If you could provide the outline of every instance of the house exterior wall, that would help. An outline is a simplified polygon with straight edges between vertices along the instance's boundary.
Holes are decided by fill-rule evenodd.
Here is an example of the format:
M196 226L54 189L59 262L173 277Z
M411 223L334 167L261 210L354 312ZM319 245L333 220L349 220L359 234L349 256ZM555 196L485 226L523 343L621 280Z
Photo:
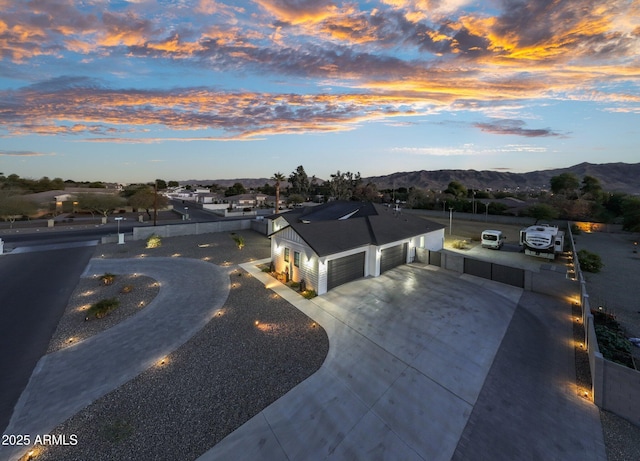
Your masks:
M424 243L416 246L420 248L425 248L431 251L438 251L444 249L445 229L443 228L423 235L424 239Z
M364 276L379 276L382 250L399 245L408 244L406 263L413 262L415 258L416 248L425 248L435 252L443 248L444 236L444 229L439 230L379 246L367 245L342 252L323 257L319 257L302 239L292 228L285 228L271 237L271 253L275 271L281 273L289 272L289 279L297 282L304 280L307 288L315 290L319 294L327 293L327 280L328 262L337 259L365 251ZM298 266L295 265L295 252L300 253L300 262ZM289 248L289 262L285 261L285 248ZM274 228L278 226L274 220Z
M276 272L284 273L288 271L290 280L297 282L304 280L307 289L312 289L318 292L318 269L319 265L317 256L309 246L292 229L288 228L278 234L272 237L271 248L272 259ZM295 260L295 252L299 253L299 263L296 267ZM289 249L289 261L285 261L286 249Z

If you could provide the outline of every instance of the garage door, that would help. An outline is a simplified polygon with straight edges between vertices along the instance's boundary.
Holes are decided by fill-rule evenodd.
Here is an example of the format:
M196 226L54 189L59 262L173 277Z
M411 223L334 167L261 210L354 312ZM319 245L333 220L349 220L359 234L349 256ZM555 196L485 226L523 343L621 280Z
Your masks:
M364 277L365 252L361 252L356 254L328 261L327 286L327 290L330 290L335 287L353 280Z
M403 244L381 250L380 274L395 267L405 263L407 256L407 243Z

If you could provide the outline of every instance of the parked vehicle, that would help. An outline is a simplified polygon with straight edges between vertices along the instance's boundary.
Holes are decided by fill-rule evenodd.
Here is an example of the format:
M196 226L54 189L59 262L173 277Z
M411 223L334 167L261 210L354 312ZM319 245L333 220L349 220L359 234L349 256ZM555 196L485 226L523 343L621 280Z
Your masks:
M481 235L481 246L485 248L495 249L499 250L502 246L505 239L506 238L500 230L484 230Z
M555 255L562 252L564 247L564 231L559 230L557 226L553 226L546 224L539 224L521 230L519 242L524 248L525 254L533 256L540 257L552 260L555 259Z

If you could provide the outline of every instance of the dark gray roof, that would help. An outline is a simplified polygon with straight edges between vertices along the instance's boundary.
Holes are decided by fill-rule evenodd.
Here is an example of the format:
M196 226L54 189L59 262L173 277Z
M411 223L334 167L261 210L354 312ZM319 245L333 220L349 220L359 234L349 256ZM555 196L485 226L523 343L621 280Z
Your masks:
M291 228L320 256L324 256L370 244L381 245L420 235L443 228L444 226L414 215L404 214L389 207L368 202L352 202L336 201L308 209L297 210L278 215L286 220Z

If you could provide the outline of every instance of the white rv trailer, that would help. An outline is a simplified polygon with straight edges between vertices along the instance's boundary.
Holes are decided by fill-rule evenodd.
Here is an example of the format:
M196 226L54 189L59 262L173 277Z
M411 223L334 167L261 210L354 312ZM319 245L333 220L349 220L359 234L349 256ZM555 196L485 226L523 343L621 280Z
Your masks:
M563 251L564 243L564 231L559 230L557 226L553 226L546 224L539 224L521 230L519 242L524 248L525 254L533 256L540 257L552 260L555 259L555 255Z

